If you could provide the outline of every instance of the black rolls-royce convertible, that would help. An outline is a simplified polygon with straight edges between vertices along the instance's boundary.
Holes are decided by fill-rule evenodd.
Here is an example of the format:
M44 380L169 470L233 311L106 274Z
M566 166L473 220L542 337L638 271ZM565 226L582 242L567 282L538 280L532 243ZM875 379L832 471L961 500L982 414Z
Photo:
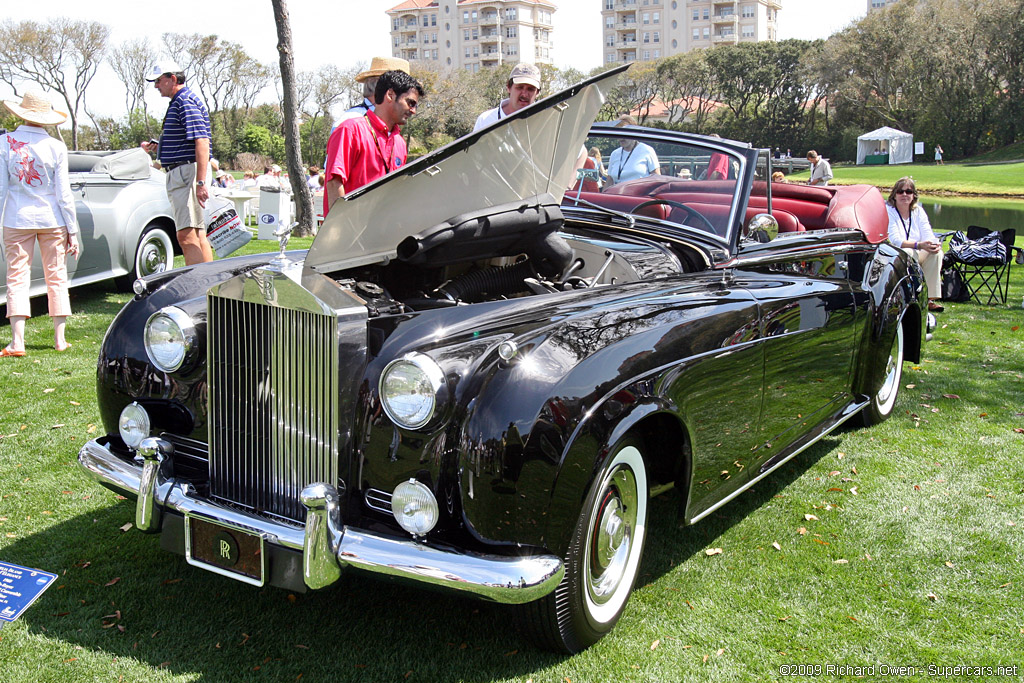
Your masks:
M333 207L309 251L233 258L143 277L104 338L98 365L99 402L106 434L82 447L78 461L99 483L137 500L135 525L196 566L250 584L314 590L343 579L343 570L358 570L509 604L532 639L556 651L579 652L610 631L626 607L644 552L649 497L676 488L685 522L694 524L848 419L874 424L893 413L904 360L918 360L931 326L921 272L902 252L885 243L886 214L880 192L867 186L820 188L772 183L768 152L733 141L645 128L592 124L620 69L579 84L451 144L351 194ZM620 182L606 185L594 161L582 161L581 148L599 147L613 163L633 150L657 155L655 174L632 177L622 168L608 169Z

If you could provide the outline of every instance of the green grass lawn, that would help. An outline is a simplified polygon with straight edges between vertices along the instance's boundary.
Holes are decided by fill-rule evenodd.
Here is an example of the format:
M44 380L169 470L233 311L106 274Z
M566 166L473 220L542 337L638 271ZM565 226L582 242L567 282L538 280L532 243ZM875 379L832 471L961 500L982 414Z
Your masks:
M901 177L908 175L912 176L919 191L926 193L946 192L1024 198L1024 163L980 165L947 164L942 165L930 164L906 164L890 166L833 165L833 184L870 184L887 190ZM809 176L809 172L793 173L789 178L793 182L805 182Z
M102 285L73 290L68 353L53 352L49 320L42 314L28 321L28 357L0 361L0 559L55 572L60 578L22 618L0 630L0 677L7 683L86 681L535 681L584 683L611 681L719 681L725 683L780 680L781 665L874 665L874 676L797 676L796 680L937 680L925 671L905 677L882 676L880 666L1018 665L1016 677L962 676L955 680L1018 681L1024 674L1024 335L1024 267L1014 266L1008 307L948 304L922 364L906 364L895 416L876 428L835 432L750 491L692 528L678 525L676 493L655 499L648 545L636 592L614 634L579 656L560 657L530 649L509 626L509 614L501 607L376 581L350 572L327 590L302 594L253 588L190 566L183 558L161 551L159 538L133 530L134 505L91 482L75 464L79 446L102 431L94 392L97 350L111 318L129 297ZM246 250L266 249L267 242L252 242Z

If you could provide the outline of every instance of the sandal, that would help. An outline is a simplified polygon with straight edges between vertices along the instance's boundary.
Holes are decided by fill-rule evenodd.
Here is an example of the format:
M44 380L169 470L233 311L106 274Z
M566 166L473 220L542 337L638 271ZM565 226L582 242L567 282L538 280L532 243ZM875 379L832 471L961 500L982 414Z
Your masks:
M26 352L23 350L19 351L15 351L5 347L0 352L0 357L22 357L26 356Z
M932 312L943 312L944 308L942 305L937 303L933 300L928 302L928 310Z

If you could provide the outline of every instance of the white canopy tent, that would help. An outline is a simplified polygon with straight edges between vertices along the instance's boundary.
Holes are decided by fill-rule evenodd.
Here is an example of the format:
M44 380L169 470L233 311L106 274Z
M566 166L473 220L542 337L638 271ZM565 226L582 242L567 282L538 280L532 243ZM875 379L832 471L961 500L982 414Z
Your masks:
M914 146L913 135L890 127L885 126L858 137L857 154L856 164L864 164L867 156L874 154L889 154L888 164L912 163L913 159Z

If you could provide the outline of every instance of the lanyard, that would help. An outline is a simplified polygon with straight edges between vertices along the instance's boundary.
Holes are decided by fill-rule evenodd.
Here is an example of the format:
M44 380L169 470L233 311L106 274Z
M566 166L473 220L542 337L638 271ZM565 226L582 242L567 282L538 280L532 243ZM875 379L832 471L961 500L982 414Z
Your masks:
M381 146L379 137L373 126L370 122L367 115L364 114L364 118L375 143L375 147L378 152L385 169L385 173L389 173L391 169L388 159L384 152L383 148Z
M897 215L905 231L906 235L906 240L910 242L910 234L912 227L912 222L913 212L911 211L906 223L897 208Z
M621 182L621 176L625 165L629 160L633 152L637 147L639 143L638 143L630 150L624 161L621 157L621 151L620 154L620 162L619 171L616 176ZM620 146L620 150L622 149Z

